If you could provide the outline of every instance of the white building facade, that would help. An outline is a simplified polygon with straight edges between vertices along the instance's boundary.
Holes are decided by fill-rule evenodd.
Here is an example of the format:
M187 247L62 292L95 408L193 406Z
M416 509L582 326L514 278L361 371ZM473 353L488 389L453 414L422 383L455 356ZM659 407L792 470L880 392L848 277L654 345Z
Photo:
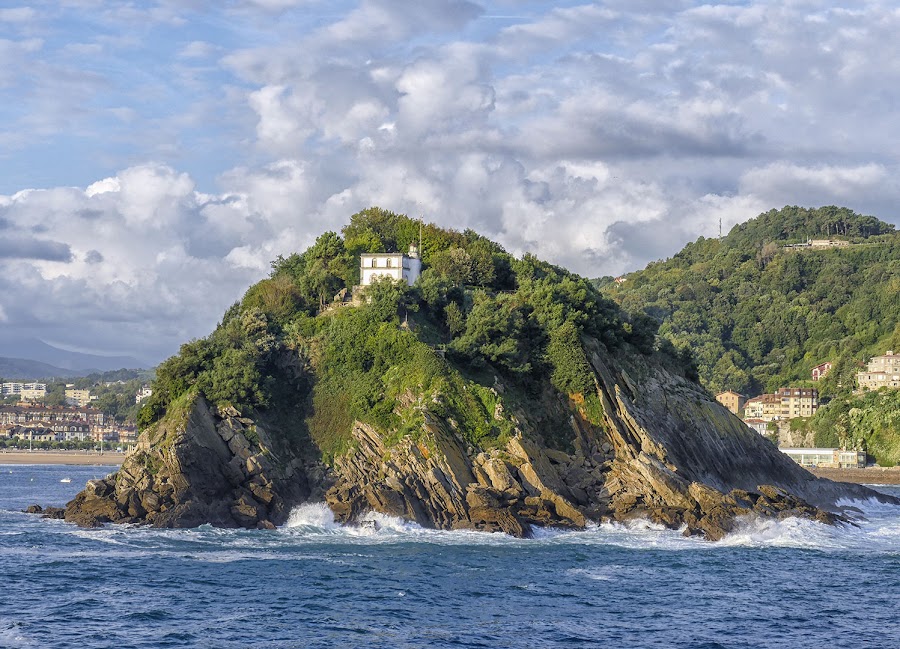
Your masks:
M398 282L405 281L408 286L412 286L421 274L421 263L416 246L410 246L409 254L395 253L365 253L360 256L360 283L363 287L371 285L376 278L389 277Z
M45 398L46 394L46 384L33 382L32 383L10 382L6 382L2 384L2 396L16 395L23 400L39 400Z
M883 387L900 388L900 354L896 354L892 351L887 351L885 355L871 358L867 366L867 371L857 372L857 382L860 389L876 390Z

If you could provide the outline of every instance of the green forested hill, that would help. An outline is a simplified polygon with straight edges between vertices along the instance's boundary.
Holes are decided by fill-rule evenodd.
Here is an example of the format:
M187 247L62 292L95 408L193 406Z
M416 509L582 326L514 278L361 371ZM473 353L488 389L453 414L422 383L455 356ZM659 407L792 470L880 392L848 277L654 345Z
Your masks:
M698 239L670 259L651 264L617 284L606 278L596 282L628 312L644 312L660 323L659 333L679 348L690 349L696 360L701 381L713 392L731 389L751 396L787 385L814 384L823 396L835 400L810 421L796 423L814 432L816 443L828 446L843 444L865 448L884 464L900 462L900 415L896 410L896 395L852 397L856 372L869 357L900 348L900 236L892 225L835 206L812 209L789 207L773 210L737 226L723 239ZM785 248L789 244L828 238L850 242L848 246L829 248ZM811 383L810 369L829 360L835 367L823 381Z
M300 438L311 439L327 460L346 451L354 421L370 424L395 439L422 430L422 399L428 399L428 409L459 423L470 444L481 449L505 444L515 424L503 411L497 392L501 390L505 405L538 401L566 403L566 395L578 395L577 404L588 420L601 408L583 346L584 336L611 350L627 349L637 355L654 355L677 371L686 360L669 346L656 351L654 332L647 318L629 319L587 280L527 254L519 260L477 233L446 230L374 207L354 215L341 234L326 232L306 252L276 259L270 277L249 288L242 300L231 307L213 334L183 345L179 354L159 365L151 396L140 412L139 425L148 427L197 391L214 405L232 405L242 412L271 411ZM349 309L332 302L333 296L359 283L359 253L403 251L421 241L424 270L414 288L384 280L366 288L367 301ZM541 428L545 443L565 448L572 440L550 437L571 435L570 414L548 407L542 416L557 418Z
M859 363L888 349L900 349L900 237L893 226L843 208L827 207L816 209L787 207L769 212L736 227L722 239L698 239L670 259L650 264L643 270L628 275L623 284L605 283L604 291L629 312L644 312L660 322L660 333L679 347L689 347L697 361L701 381L713 392L730 389L746 394L756 394L810 378L810 369L828 360L836 365L828 378L819 385L820 393L833 394L851 385ZM785 244L828 238L850 241L850 246L838 248L785 248Z

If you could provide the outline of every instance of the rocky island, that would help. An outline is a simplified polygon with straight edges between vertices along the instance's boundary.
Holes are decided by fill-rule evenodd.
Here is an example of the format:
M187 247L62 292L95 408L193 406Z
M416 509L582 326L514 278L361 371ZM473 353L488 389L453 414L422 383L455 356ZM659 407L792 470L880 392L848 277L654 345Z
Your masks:
M189 343L159 367L153 394L141 413L139 445L110 478L92 481L65 509L65 519L78 524L135 523L163 527L219 526L269 529L285 522L292 507L308 501L326 501L340 522L353 523L370 510L398 516L431 528L486 530L527 537L534 525L581 529L590 522L644 518L715 541L731 531L741 516L806 517L829 523L844 520L836 503L841 498L888 498L864 487L815 478L716 402L697 382L691 355L659 338L647 316L625 314L586 280L528 255L519 260L474 232L457 233L375 208L354 215L341 234L324 233L308 251L275 260L271 276L249 289L209 337ZM402 273L424 267L415 279Z

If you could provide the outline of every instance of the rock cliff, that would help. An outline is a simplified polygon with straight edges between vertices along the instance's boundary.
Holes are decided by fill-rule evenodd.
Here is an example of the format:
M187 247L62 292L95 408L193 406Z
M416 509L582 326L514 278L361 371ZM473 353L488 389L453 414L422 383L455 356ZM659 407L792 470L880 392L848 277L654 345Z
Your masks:
M329 468L319 460L310 444L286 444L283 431L261 420L242 417L234 409L212 409L200 395L194 395L151 430L143 432L138 447L110 479L92 481L66 508L65 519L78 524L139 523L162 527L188 527L206 523L224 527L272 527L284 522L292 506L311 500L326 500L340 522L353 523L370 510L399 516L431 528L497 531L528 537L533 526L582 528L591 521L621 521L641 517L714 540L732 530L741 516L785 517L800 516L832 523L843 519L835 503L841 498L883 497L865 488L815 478L746 427L695 384L654 363L635 364L626 357L609 357L596 342L588 348L603 417L592 422L575 402L564 404L548 393L529 406L494 415L515 421L514 433L504 444L481 450L466 442L455 421L436 416L425 403L417 406L425 419L420 431L388 445L384 432L360 421L353 424L351 445ZM571 448L561 451L545 444L549 431L541 430L540 411L555 408L569 413Z
M836 502L843 497L878 497L868 489L815 479L725 410L694 381L691 356L659 338L650 317L625 314L585 279L527 254L517 259L475 232L456 233L375 208L354 215L343 236L325 232L306 252L276 259L271 276L251 287L208 337L192 341L158 367L152 395L141 405L141 441L114 477L93 482L66 507L65 519L84 525L124 522L170 527L210 525L267 528L284 522L294 504L326 500L339 520L351 524L370 510L396 515L432 528L498 531L526 537L534 526L583 527L590 522L643 517L714 540L727 533L741 516L805 516L828 522L840 520ZM345 293L360 282L358 252L401 250L417 240L425 269L413 287L383 279L365 287L348 304Z
M290 508L311 498L321 498L325 484L323 466L284 440L282 435L270 436L263 422L242 417L233 408L213 409L198 395L189 395L182 409L176 409L155 427L142 433L136 449L127 456L118 472L106 479L94 480L66 506L65 520L84 526L96 526L107 522L148 524L157 527L192 527L207 523L220 527L271 528L286 521Z

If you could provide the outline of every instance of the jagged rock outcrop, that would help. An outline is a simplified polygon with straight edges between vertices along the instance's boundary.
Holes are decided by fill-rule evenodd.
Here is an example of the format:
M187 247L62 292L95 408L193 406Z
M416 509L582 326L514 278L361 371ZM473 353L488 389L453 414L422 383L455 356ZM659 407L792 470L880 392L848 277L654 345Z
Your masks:
M288 445L272 439L260 423L240 416L234 409L212 410L202 397L194 397L183 416L171 415L156 427L142 433L137 449L126 458L120 470L109 478L93 481L66 506L65 520L84 526L94 526L108 522L149 524L158 527L191 527L206 523L222 527L266 528L283 523L293 506L322 493L324 468L296 453Z
M212 409L196 395L180 417L174 412L141 437L139 446L111 478L92 481L66 508L65 519L83 525L128 522L165 527L187 527L207 523L224 527L271 527L284 522L292 506L310 500L326 500L340 522L354 523L371 510L398 516L431 528L495 531L527 537L535 525L581 529L592 521L623 521L640 517L716 541L731 530L742 516L784 517L800 516L832 523L843 519L834 505L839 498L887 498L860 486L835 483L813 477L713 400L697 385L653 363L634 364L634 357L608 356L596 342L588 347L603 419L591 421L574 401L567 404L571 448L565 451L549 447L543 440L561 438L560 431L541 430L540 409L561 408L558 397L547 397L511 413L495 412L495 418L510 417L516 424L513 435L502 444L483 449L471 447L453 419L442 419L420 405L425 420L419 432L388 445L384 432L356 421L349 447L329 469L295 445L285 444L283 431L228 409Z
M572 419L576 451L569 453L540 446L521 431L502 448L475 453L447 423L429 417L421 440L407 439L392 449L385 447L377 431L359 422L353 430L354 450L337 460L336 483L325 497L340 521L351 522L370 510L401 516L429 527L501 531L518 536L528 535L532 525L581 528L589 521L623 521L640 517L716 541L733 529L742 515L776 518L799 516L830 523L845 520L834 505L841 498L887 498L866 488L817 479L781 453L708 396L700 387L657 366L611 369L595 348L591 361L604 411L603 425L595 426L583 419Z

